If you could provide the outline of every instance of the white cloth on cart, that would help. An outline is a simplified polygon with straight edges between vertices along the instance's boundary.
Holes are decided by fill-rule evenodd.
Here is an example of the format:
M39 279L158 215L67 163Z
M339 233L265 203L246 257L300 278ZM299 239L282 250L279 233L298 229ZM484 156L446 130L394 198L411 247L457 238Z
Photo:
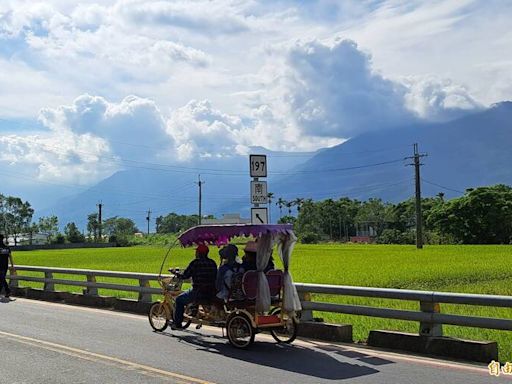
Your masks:
M283 263L284 272L283 291L283 307L284 311L291 313L302 310L300 299L299 297L291 275L289 271L290 256L292 252L297 239L295 235L291 230L287 235L282 234L278 235L279 239L277 242L277 247L279 255Z
M257 251L256 264L258 276L257 284L256 307L256 312L263 313L270 311L271 299L268 281L264 271L266 268L271 256L274 243L274 237L270 234L265 234L258 239L257 246Z

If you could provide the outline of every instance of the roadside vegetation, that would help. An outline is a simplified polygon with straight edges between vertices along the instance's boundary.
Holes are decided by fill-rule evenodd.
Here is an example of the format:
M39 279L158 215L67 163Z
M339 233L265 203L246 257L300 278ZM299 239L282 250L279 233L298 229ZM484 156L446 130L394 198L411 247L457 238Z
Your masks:
M345 197L315 201L311 199L298 198L288 201L269 193L269 205L276 205L279 209L279 223L292 223L300 241L305 244L332 242L368 241L383 244L414 244L416 236L415 229L415 201L411 199L397 203L390 203L371 198L363 202ZM62 225L56 216L42 217L36 222L32 222L33 210L29 203L15 197L0 195L0 230L18 244L32 244L36 235L43 236L46 243L77 243L90 242L94 243L111 242L123 247L144 244L164 246L172 241L176 235L198 224L198 215L181 215L172 212L156 218L156 234L142 234L131 219L117 216L105 219L100 222L98 213L91 213L87 218L87 231L80 232L74 221L64 225L64 233L58 232ZM496 185L467 190L462 196L447 200L441 192L437 196L422 199L424 244L512 244L512 186Z

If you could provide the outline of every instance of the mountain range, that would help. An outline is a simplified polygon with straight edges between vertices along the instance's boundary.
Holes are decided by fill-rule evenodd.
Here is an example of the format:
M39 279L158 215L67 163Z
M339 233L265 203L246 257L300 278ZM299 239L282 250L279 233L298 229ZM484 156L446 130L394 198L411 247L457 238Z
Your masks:
M339 145L312 153L296 153L274 152L255 147L251 153L267 153L269 166L268 189L275 194L272 209L273 222L280 214L275 202L278 197L288 200L299 198L325 199L346 196L359 199L380 198L386 201L397 202L414 196L414 168L410 166L414 143L418 143L422 161L421 173L423 196L432 196L442 192L449 198L463 194L466 188L499 183L512 184L512 102L502 102L483 111L470 113L455 120L439 123L421 123L363 134L348 140ZM100 200L104 205L104 217L121 216L132 218L141 228L145 228L147 210L151 209L153 218L171 212L192 214L197 212L198 200L198 173L203 181L203 214L220 215L224 213L239 212L246 217L250 214L248 156L234 156L228 159L204 159L195 163L194 167L178 166L142 166L119 171L86 191L62 200L56 205L42 211L41 215L56 214L62 224L73 221L83 228L88 214L96 211L96 205Z

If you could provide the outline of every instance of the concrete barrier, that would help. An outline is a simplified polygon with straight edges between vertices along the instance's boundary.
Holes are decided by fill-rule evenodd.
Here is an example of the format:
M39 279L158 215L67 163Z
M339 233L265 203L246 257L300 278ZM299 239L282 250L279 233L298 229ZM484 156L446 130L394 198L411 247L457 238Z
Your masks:
M31 245L20 245L11 247L11 251L24 251L43 250L66 249L91 248L106 248L115 247L118 245L115 243L67 243L63 244L53 244Z
M372 330L369 335L368 342L369 346L410 352L430 355L447 357L456 359L488 363L492 360L498 361L498 346L496 342L486 341L475 341L446 337L427 337L416 334L378 330Z

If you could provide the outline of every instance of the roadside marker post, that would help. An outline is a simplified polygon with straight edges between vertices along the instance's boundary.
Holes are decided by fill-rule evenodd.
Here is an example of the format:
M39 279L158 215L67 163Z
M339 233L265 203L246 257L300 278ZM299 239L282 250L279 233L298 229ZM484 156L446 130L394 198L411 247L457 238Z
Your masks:
M257 207L259 208L251 208L251 223L254 224L268 224L268 209L266 208L261 208Z
M249 159L250 177L254 178L250 183L250 200L252 205L251 210L251 224L268 224L268 208L264 207L260 207L260 204L268 204L268 188L266 180L260 180L260 178L267 178L267 171L268 167L266 155L250 154Z
M268 204L268 200L267 183L266 181L251 181L251 202L253 205L258 204Z

